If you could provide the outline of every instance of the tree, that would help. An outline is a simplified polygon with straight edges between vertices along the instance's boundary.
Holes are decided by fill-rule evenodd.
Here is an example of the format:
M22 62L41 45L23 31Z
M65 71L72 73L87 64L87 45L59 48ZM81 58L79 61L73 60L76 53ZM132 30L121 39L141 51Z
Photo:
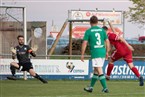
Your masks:
M129 11L126 12L125 15L128 19L129 17L129 21L135 23L142 24L140 25L145 25L145 0L129 0L133 2L133 7L129 7Z

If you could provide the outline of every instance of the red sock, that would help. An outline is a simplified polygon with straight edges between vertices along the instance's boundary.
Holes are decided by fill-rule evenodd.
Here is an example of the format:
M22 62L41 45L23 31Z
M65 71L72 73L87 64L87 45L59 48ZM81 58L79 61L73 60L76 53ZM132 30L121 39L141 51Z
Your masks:
M140 77L140 75L136 67L134 67L131 69L138 78Z
M114 65L115 64L108 64L107 73L107 74L109 77L113 69Z

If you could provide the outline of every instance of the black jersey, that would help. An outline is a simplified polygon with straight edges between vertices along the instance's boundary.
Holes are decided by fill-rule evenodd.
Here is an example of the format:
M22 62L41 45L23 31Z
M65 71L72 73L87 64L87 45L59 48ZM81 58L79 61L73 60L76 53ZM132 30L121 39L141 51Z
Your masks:
M16 46L16 55L19 62L20 63L25 63L30 62L30 59L29 54L31 50L31 49L28 45L25 45L21 46Z

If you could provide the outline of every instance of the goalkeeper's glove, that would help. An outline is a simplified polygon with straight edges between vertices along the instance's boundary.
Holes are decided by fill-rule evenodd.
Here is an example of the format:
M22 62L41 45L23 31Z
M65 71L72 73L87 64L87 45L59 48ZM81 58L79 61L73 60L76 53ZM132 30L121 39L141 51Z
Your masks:
M16 48L12 47L10 49L13 54L16 54Z
M33 46L35 47L31 47L32 51L36 52L38 50L38 46L36 45Z

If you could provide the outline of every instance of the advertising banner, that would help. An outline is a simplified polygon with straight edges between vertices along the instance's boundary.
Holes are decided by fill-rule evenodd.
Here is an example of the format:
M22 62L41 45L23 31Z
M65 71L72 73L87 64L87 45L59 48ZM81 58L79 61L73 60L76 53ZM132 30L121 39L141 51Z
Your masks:
M110 79L113 80L137 80L138 79L129 67L125 61L119 60L121 61L117 61L114 63L114 67L111 73ZM143 76L145 79L145 61L135 61L133 62L135 66L139 72L141 76ZM107 74L108 61L105 61L103 68L104 74ZM89 69L90 73L91 76L89 77L91 78L93 74L93 69L91 67L92 67L91 64L93 63L90 62L90 71Z
M38 59L32 59L32 62L34 69L38 74L43 75L88 75L89 66L88 63L89 65L89 61L87 60L86 60L83 62L82 62L79 60L54 60ZM14 62L13 61L12 59L1 59L0 64L0 74L3 75L7 74L11 74L10 71L10 62ZM17 73L18 75L23 73L19 71ZM67 68L67 66L71 66L74 68Z
M4 75L11 74L10 69L10 63L13 62L18 62L11 59L0 59L0 75ZM17 73L18 75L21 74L23 73L20 73L18 70Z
M86 62L82 62L79 60L32 60L32 62L34 65L34 67L35 71L42 75L88 75L88 69L89 71L88 65L89 61L87 60L84 61ZM67 68L67 65L70 65L74 67L71 69Z
M88 26L73 26L72 33L72 38L78 39L82 39L84 36L85 31L91 27Z
M47 79L47 78L50 79L89 79L92 77L93 71L92 65L91 61L87 60L84 61L86 62L82 62L79 60L62 60L58 59L54 60L38 59L33 59L32 61L34 69L36 72ZM113 69L110 77L111 79L120 80L137 80L137 78L134 74L130 69L126 63L125 61L117 61L114 63L114 67ZM11 75L10 68L10 62L14 61L11 59L1 59L0 62L0 76L3 76L0 78L4 79L9 75ZM143 76L145 79L145 62L143 61L134 61L134 64L135 66L138 70L142 77ZM103 67L104 73L105 75L107 72L108 61L105 61L105 63ZM17 70L16 74L18 78L23 78L23 72ZM33 78L29 75L28 73L28 78ZM74 68L69 68L68 65L73 67Z
M131 70L125 61L118 61L114 63L114 67L111 74L110 78L113 79L119 79L117 80L123 79L127 79L128 80L133 79L137 79L137 78L133 72ZM138 70L141 76L143 76L145 79L145 62L143 61L134 61L134 64L135 66ZM105 64L104 69L106 75L107 72L108 62L105 62Z
M70 10L69 13L68 18L69 16L69 20L89 20L92 16L97 16L99 20L108 19L109 19L109 20L113 25L114 28L117 33L122 35L123 37L124 27L124 22L123 15L122 11L109 11L101 10L103 11L95 10ZM80 22L76 21L78 22L73 22L72 37L78 39L82 39L86 30L89 28L90 28L90 24L89 21L87 22ZM110 30L112 33L112 30L106 21L106 25L108 28L110 33ZM103 22L101 21L102 22L98 22L98 26L101 27L103 26Z
M114 11L116 12L112 11L104 11L90 10L72 10L70 11L69 12L69 19L72 20L84 20L82 19L87 20L89 20L91 16L97 16L99 20L100 19L109 19L112 23L113 24L118 24L119 25L123 23L123 16L121 11Z

